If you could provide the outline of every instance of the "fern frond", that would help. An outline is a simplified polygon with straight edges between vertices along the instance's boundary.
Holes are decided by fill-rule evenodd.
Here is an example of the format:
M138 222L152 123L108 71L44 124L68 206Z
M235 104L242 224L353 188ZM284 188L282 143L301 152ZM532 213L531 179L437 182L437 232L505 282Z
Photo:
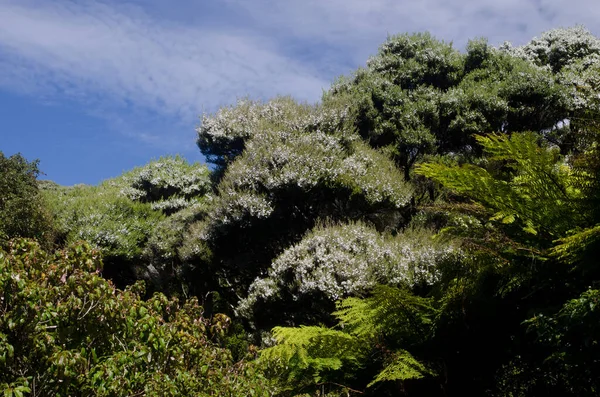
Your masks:
M367 387L371 387L378 383L388 381L403 381L411 379L420 379L433 373L417 360L406 350L399 350L394 356L394 360L384 368Z
M557 245L551 249L551 255L570 264L574 264L580 261L586 256L591 254L591 251L597 252L597 249L600 244L600 224L593 227L588 228L570 236L556 240Z
M320 381L329 373L340 369L344 366L358 366L367 352L367 345L363 340L344 332L323 327L313 326L302 326L298 328L284 327L277 327L273 329L273 335L279 344L261 351L261 360L283 376L287 376L289 380L297 379L312 379L316 382Z
M416 172L430 178L457 193L467 196L480 203L494 212L493 220L498 220L504 223L512 223L519 220L524 231L535 235L541 230L551 235L560 235L567 231L580 216L574 204L580 195L579 191L573 188L573 169L562 161L557 150L546 145L539 145L537 134L525 132L511 135L495 134L475 137L483 147L488 160L501 162L502 167L512 170L508 175L495 175L484 168L470 164L459 166L450 166L439 163L424 163L417 167Z
M394 335L396 340L401 340L407 343L414 343L425 337L430 330L431 319L435 312L429 299L417 296L406 290L383 285L379 285L374 289L371 297L363 299L349 298L338 303L338 309L334 314L343 326L345 331L364 339L374 338L381 335Z

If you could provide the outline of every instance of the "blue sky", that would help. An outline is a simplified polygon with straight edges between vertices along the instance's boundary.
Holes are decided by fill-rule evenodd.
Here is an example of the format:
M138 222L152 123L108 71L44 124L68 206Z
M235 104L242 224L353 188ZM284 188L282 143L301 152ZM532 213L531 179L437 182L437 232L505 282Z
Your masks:
M280 94L288 94L300 100L316 102L334 78L364 64L389 34L428 31L462 49L470 38L485 37L494 45L507 41L519 46L548 29L582 24L599 36L600 4L597 0L214 0L105 0L101 1L53 0L0 0L0 149L6 156L19 152L31 159L38 158L47 178L66 185L81 183L95 184L162 155L179 153L191 161L203 161L195 143L195 129L203 112L210 112L243 96L264 99Z

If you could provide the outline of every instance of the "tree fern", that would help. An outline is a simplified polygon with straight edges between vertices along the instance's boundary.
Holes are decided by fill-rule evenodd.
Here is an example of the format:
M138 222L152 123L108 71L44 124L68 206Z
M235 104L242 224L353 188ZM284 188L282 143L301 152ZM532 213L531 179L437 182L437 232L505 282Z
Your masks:
M429 299L414 295L407 290L380 285L375 288L371 297L363 299L349 298L338 303L338 309L334 314L346 331L363 338L372 340L383 337L391 338L402 344L414 343L425 338L429 331L431 319L435 312Z
M266 366L270 370L282 379L286 379L295 386L309 384L313 382L317 383L329 377L333 373L343 367L347 370L359 367L361 362L368 352L364 340L345 332L317 326L303 326L298 328L286 327L277 327L273 329L273 335L278 344L274 346L263 350L261 354L261 360Z
M439 163L424 163L418 167L417 172L442 184L451 190L468 196L495 212L491 220L499 220L505 223L512 223L518 220L526 232L536 234L541 231L550 235L559 236L571 228L575 220L579 218L575 204L580 195L579 190L572 188L572 168L564 163L557 150L544 144L539 145L536 133L516 133L511 136L496 134L475 137L483 147L487 162L488 168L468 164L461 166L449 166ZM510 171L502 173L498 169Z
M416 346L428 336L431 330L431 319L435 313L428 299L415 296L408 291L386 286L377 286L369 298L348 298L338 303L338 310L333 314L339 319L339 329L311 326L294 328L276 327L272 332L278 344L264 350L261 355L263 362L281 378L286 379L288 388L297 389L300 384L305 387L320 382L327 381L341 383L357 374L357 370L381 361L385 363L383 369L376 374L367 387L386 381L400 381L423 378L434 374L426 366L405 349Z
M554 246L551 250L551 255L570 264L575 264L589 258L590 255L599 252L600 246L600 225L596 225L596 226L588 228L566 237L556 240L557 245Z

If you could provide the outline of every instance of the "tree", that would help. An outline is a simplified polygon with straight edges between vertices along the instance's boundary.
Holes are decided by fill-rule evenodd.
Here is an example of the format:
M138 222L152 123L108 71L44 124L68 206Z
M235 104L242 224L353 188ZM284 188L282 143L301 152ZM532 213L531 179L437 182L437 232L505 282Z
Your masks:
M266 117L257 109L249 119L261 126L245 139L244 150L225 167L217 188L218 195L205 218L190 228L187 251L193 253L188 260L198 263L198 280L214 280L212 288L230 294L230 302L247 293L247 289L255 278L265 272L272 260L286 248L295 243L320 220L328 219L334 222L348 219L369 221L382 230L395 228L410 211L411 186L402 182L402 176L387 156L362 143L352 130L347 129L344 120L344 103L325 108L300 105L290 101L269 103ZM272 123L269 118L273 114L294 116L283 123ZM236 119L228 121L223 113L218 114L220 124L235 123ZM200 266L199 257L210 258ZM199 134L208 134L203 128ZM221 134L227 136L228 128Z
M39 193L37 177L41 174L38 168L39 161L27 161L21 154L16 154L10 157L6 157L0 151L0 241L15 237L25 237L36 238L44 244L51 244L53 237L52 224L44 202Z
M552 72L508 52L496 49L481 40L469 43L466 54L461 54L446 43L436 40L428 34L391 36L380 48L378 54L369 60L366 69L359 69L354 76L339 79L324 97L324 102L345 98L350 104L350 114L359 133L370 145L390 153L404 173L406 181L411 178L412 167L426 155L451 153L469 156L479 154L472 135L478 133L532 130L540 132L554 128L558 122L568 118L570 105L564 85L558 84Z
M488 161L479 166L468 164L460 166L437 163L422 164L416 171L441 183L448 188L474 200L490 211L492 221L498 222L495 227L508 237L521 252L496 247L497 254L509 259L507 271L487 293L501 294L504 300L517 298L519 305L526 308L518 317L521 327L512 330L515 340L521 340L523 345L510 346L514 356L498 373L498 393L522 395L557 393L561 395L594 395L599 386L591 374L599 363L591 357L598 338L596 323L596 304L598 292L594 287L600 279L591 252L597 252L599 241L597 209L589 202L595 202L600 186L597 178L598 168L595 154L597 145L589 151L573 156L568 163L560 156L557 148L550 147L533 133L515 133L511 137L496 135L478 137ZM525 268L532 259L541 262L534 268ZM510 227L517 223L525 233Z
M319 226L310 232L297 244L287 249L273 261L268 271L268 277L256 279L250 286L248 296L239 303L237 313L248 319L259 329L267 329L275 325L290 325L332 323L330 315L336 301L344 298L363 296L379 284L392 285L397 287L426 289L435 283L440 275L439 269L461 260L461 254L451 241L434 240L430 230L408 230L395 236L379 233L374 228L359 224Z
M466 391L496 395L593 395L598 389L591 375L598 365L592 358L597 337L595 324L598 274L593 257L598 249L598 195L597 136L591 130L598 91L595 81L595 40L585 33L562 50L571 30L558 30L542 36L553 40L547 60L526 56L524 50L494 49L483 40L472 41L464 56L426 35L391 37L367 66L348 78L341 78L324 97L325 106L334 101L347 104L349 124L368 145L389 155L412 187L412 213L387 231L402 237L402 228L425 226L460 239L462 255L450 265L436 262L437 279L427 285L403 284L404 302L425 300L433 315L424 310L413 313L412 319L428 318L418 343L409 337L394 336L400 326L386 323L382 316L375 322L365 307L393 318L407 308L376 297L393 282L372 276L387 260L368 261L381 252L394 251L373 231L364 236L365 247L356 242L336 227L317 229L270 261L273 267L253 282L247 298L241 300L240 312L261 318L256 323L273 324L280 312L291 323L305 326L273 329L277 344L265 351L265 357L292 393L325 386L347 394L350 390L379 395L399 393L461 395ZM335 298L354 294L350 318L342 318L344 311L333 312L339 326L326 316L314 317L316 306L327 309ZM437 194L423 195L424 176L436 183ZM356 338L356 327L370 335L383 335L381 340ZM267 309L257 315L252 306ZM251 155L249 144L241 156ZM372 287L378 282L389 284L385 287Z

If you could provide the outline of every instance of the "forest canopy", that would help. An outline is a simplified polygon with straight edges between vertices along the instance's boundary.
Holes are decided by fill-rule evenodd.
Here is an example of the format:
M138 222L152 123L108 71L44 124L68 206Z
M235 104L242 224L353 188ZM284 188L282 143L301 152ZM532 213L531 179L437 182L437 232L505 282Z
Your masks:
M61 186L39 179L38 162L0 154L0 358L0 385L6 396L130 395L317 396L461 396L466 394L500 396L595 396L600 392L600 271L597 258L600 246L600 39L579 26L548 31L519 48L506 43L496 48L481 38L470 41L463 52L427 33L391 35L364 67L334 81L317 104L301 103L288 96L264 101L246 98L202 117L196 143L209 164L189 163L181 157L164 157L96 185Z

